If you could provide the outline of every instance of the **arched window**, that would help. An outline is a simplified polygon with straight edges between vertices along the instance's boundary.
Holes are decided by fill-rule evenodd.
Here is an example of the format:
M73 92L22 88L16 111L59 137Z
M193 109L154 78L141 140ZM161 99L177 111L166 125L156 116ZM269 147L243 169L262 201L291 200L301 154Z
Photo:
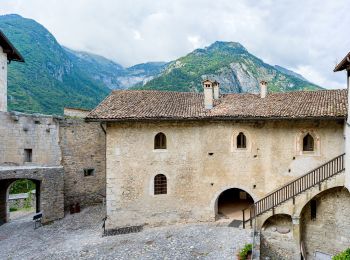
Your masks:
M167 194L167 180L166 176L162 174L159 174L154 177L154 193L155 195L162 194Z
M314 139L308 132L308 134L304 136L303 141L303 151L314 151Z
M165 134L161 133L159 133L155 136L154 143L154 149L166 149L166 138Z
M240 132L237 136L237 148L246 148L246 136L242 133L244 132Z

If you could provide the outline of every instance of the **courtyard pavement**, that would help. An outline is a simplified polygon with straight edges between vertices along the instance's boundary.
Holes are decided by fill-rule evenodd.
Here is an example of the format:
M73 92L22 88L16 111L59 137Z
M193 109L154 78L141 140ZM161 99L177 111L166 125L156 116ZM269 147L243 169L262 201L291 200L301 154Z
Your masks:
M34 230L28 214L0 227L0 259L128 259L236 259L236 254L246 243L250 243L250 230L228 227L222 223L179 224L161 227L145 228L142 232L115 236L102 237L102 220L104 216L101 206L86 208L81 213L67 216L63 219Z

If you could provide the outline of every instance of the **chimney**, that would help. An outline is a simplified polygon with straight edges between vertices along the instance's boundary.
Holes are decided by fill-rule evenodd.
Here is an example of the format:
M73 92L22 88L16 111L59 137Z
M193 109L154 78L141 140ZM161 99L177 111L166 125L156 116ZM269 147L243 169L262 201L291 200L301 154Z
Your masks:
M213 105L213 82L209 80L205 80L201 83L203 84L204 94L204 103L205 109L212 109Z
M213 95L214 99L219 99L220 94L219 87L220 83L215 80L213 83Z
M0 47L0 111L3 112L7 112L7 55L3 50L1 46Z
M265 98L267 95L267 82L262 80L261 82L260 80L260 94L261 98Z

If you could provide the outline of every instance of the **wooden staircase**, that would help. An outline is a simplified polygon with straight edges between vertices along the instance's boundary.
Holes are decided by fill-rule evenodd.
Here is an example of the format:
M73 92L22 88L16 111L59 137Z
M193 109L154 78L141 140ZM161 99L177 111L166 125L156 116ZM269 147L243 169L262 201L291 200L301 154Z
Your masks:
M248 221L251 227L254 219L260 215L271 210L274 215L275 208L287 201L292 199L294 205L295 201L295 197L307 190L318 185L321 191L321 184L328 179L340 173L344 170L344 154L342 154L300 177L285 185L261 199L259 200L249 207L243 210L243 228L245 228Z

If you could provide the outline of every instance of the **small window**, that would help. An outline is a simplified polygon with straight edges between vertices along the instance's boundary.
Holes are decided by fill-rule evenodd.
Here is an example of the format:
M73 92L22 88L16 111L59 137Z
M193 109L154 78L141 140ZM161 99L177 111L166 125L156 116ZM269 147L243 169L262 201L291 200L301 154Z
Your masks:
M32 149L24 149L24 162L32 162Z
M314 151L314 138L308 133L305 137L304 135L303 142L303 151Z
M237 137L237 148L246 148L246 136L242 133L244 132L240 132Z
M311 220L316 220L317 210L317 204L316 200L311 200L310 203L311 216Z
M166 176L162 174L159 174L154 177L154 194L156 195L163 194L167 194L167 180Z
M166 146L166 138L165 134L161 133L159 133L155 136L154 143L154 149L164 149L168 148Z
M95 169L90 168L88 169L84 169L84 177L94 176L95 172Z

